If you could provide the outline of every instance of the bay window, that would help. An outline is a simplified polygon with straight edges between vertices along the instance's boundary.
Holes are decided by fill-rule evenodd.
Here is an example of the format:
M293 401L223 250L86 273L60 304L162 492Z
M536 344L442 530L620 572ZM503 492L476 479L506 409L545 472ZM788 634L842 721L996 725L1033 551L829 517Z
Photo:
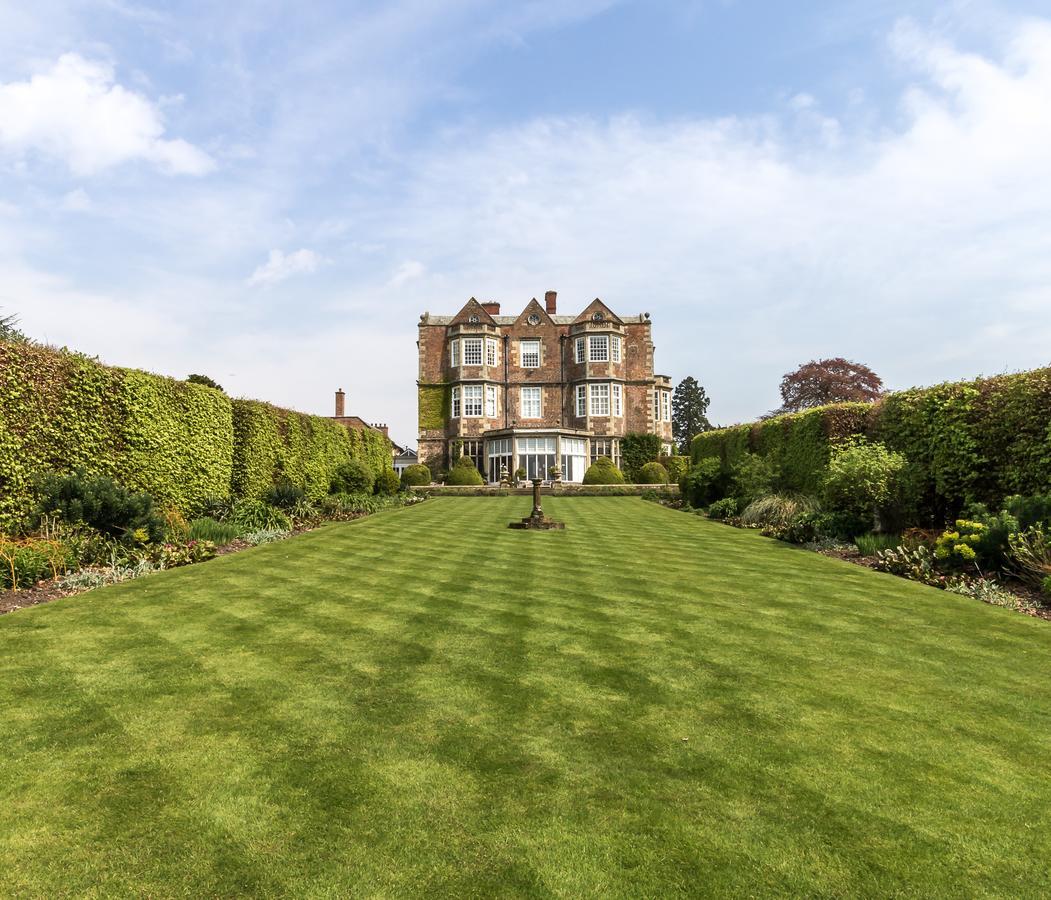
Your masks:
M589 339L589 360L592 362L607 362L609 359L609 337L606 335L592 335Z
M622 385L614 383L610 385L612 406L612 415L618 417L623 415L622 392Z
M613 362L617 363L621 362L621 338L618 336L611 336L611 357Z
M585 362L585 338L580 337L575 340L575 363L580 364Z
M465 385L463 388L463 415L466 417L481 417L483 413L483 385Z
M497 387L489 385L485 388L486 394L486 408L485 415L490 418L497 417Z
M459 387L452 387L452 418L459 418L461 414L461 391Z
M453 367L459 367L459 340L452 340L450 343L450 365Z
M552 436L544 437L517 438L518 467L526 471L527 479L548 479L550 471L555 466L556 454L556 438Z
M497 365L497 341L493 339L486 339L486 365L491 367Z
M590 399L590 415L595 416L609 416L610 412L610 385L606 384L591 384L589 387Z
M466 338L462 340L463 365L482 365L483 340L480 338Z
M587 384L576 385L576 416L583 419L587 414Z

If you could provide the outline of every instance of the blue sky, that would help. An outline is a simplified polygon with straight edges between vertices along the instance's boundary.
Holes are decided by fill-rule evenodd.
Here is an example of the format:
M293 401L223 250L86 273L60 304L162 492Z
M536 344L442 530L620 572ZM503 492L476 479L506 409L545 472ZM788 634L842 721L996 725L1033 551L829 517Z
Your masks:
M0 2L0 311L16 313L33 336L167 375L207 372L234 393L328 414L334 388L347 388L354 413L390 424L396 440L415 441L416 323L421 312L455 312L469 296L499 300L513 311L550 288L559 291L560 311L576 311L597 295L623 313L651 312L660 372L698 378L712 394L712 418L723 423L753 418L777 405L780 375L812 357L842 355L871 364L892 388L1048 364L1051 333L1051 15L1044 4L1017 2L616 2L612 0L305 3Z

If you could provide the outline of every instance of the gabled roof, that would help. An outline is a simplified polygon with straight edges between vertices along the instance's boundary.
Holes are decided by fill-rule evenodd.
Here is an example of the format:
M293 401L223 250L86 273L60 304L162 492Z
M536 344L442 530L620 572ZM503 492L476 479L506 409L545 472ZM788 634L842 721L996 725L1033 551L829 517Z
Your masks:
M574 324L590 321L593 321L596 313L601 313L604 320L612 321L616 324L621 325L625 323L614 313L598 297L585 308L581 314L574 319Z
M553 324L553 320L542 305L534 297L526 306L520 314L513 320L515 324L525 321L533 315L539 316L540 322L543 323Z
M481 323L495 326L496 324L492 317L476 299L472 296L464 306L452 319L450 323L452 325ZM475 322L470 321L476 317Z

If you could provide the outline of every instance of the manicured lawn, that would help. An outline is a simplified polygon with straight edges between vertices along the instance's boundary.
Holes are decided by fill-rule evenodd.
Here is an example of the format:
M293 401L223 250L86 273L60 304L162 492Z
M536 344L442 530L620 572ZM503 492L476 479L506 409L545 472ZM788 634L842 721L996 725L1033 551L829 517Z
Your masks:
M433 895L1036 896L1051 894L1051 626L1043 622L844 564L629 497L547 500L544 510L568 523L566 532L514 533L505 523L528 512L526 499L442 499L0 618L0 895Z

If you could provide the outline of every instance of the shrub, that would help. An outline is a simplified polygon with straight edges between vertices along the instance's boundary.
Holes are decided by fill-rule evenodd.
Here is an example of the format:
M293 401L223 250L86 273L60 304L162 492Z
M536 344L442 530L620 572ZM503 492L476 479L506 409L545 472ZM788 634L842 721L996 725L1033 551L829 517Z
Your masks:
M719 498L722 475L722 468L718 459L712 458L699 460L679 482L682 495L693 507L706 507Z
M970 518L957 520L953 528L946 529L935 543L935 555L941 561L956 568L975 566L981 569L998 569L1007 564L1010 551L1009 546L1010 537L1018 532L1018 521L1006 511L994 516L989 514L985 507L980 505L973 505L968 511Z
M690 457L682 455L662 455L658 461L667 469L670 483L679 484L686 475L690 468Z
M620 440L621 462L622 470L626 480L632 483L657 483L641 481L641 470L648 463L657 461L662 451L662 441L658 435L647 433L628 433Z
M227 521L242 534L257 531L263 529L275 529L290 530L292 524L288 516L282 511L259 500L241 499L234 503Z
M831 511L839 513L853 521L852 532L863 533L874 523L879 525L881 509L891 501L899 487L901 474L907 465L903 455L888 450L882 443L871 443L859 438L844 440L832 448L828 471L824 481L824 499Z
M754 453L747 453L737 462L732 471L733 489L732 493L738 500L740 505L744 507L761 498L770 495L774 490L779 478L779 468L770 460Z
M179 509L169 508L163 511L163 517L165 524L165 540L172 542L181 542L187 539L189 526L185 517Z
M1051 527L1051 494L1038 494L1029 496L1014 495L1006 498L1004 502L1004 509L1017 520L1019 529L1024 531L1034 526Z
M374 486L375 476L371 469L363 463L357 460L350 460L337 466L331 480L329 493L371 493Z
M39 509L40 516L54 516L69 524L81 522L107 535L118 538L128 543L150 543L162 541L165 535L165 522L154 506L152 497L144 493L135 494L108 477L92 477L78 475L50 475L41 483Z
M732 497L727 497L720 500L715 501L710 504L707 509L707 516L712 519L721 520L731 518L737 514L738 510L738 504L736 499Z
M269 505L287 512L305 500L306 492L286 478L281 478L265 493L263 500Z
M214 543L207 541L190 541L184 544L171 544L167 543L154 546L147 557L158 569L167 569L189 565L214 558L217 554L217 549Z
M872 568L890 573L932 586L945 588L948 578L938 572L933 552L925 544L914 548L900 547L894 549L878 551Z
M243 539L252 546L256 546L284 539L291 533L287 530L277 529L263 529L245 534Z
M485 484L484 480L470 457L462 457L450 468L446 483L450 485L463 486Z
M401 483L403 487L418 486L428 485L432 483L432 473L428 466L420 464L413 464L404 469L401 476Z
M801 515L816 512L819 508L817 502L811 498L800 496L771 495L754 501L741 513L741 523L746 526L757 527L783 528Z
M382 495L389 495L396 494L399 490L401 486L401 480L397 473L392 470L384 470L376 476L374 487L376 493Z
M644 465L639 469L636 483L643 484L665 484L669 483L669 474L667 469L659 462L651 462Z
M598 457L585 473L582 484L623 484L625 480L624 476L609 457Z
M188 527L187 539L193 541L207 541L219 546L227 545L239 537L239 530L235 525L229 522L220 522L210 517L202 517L192 521Z
M902 545L901 536L871 533L869 534L856 536L854 543L861 556L866 557L874 557L879 551L895 549Z
M1022 532L1015 533L1009 537L1009 561L1008 566L1011 572L1024 582L1047 593L1047 586L1051 576L1051 538L1041 526L1035 526Z

